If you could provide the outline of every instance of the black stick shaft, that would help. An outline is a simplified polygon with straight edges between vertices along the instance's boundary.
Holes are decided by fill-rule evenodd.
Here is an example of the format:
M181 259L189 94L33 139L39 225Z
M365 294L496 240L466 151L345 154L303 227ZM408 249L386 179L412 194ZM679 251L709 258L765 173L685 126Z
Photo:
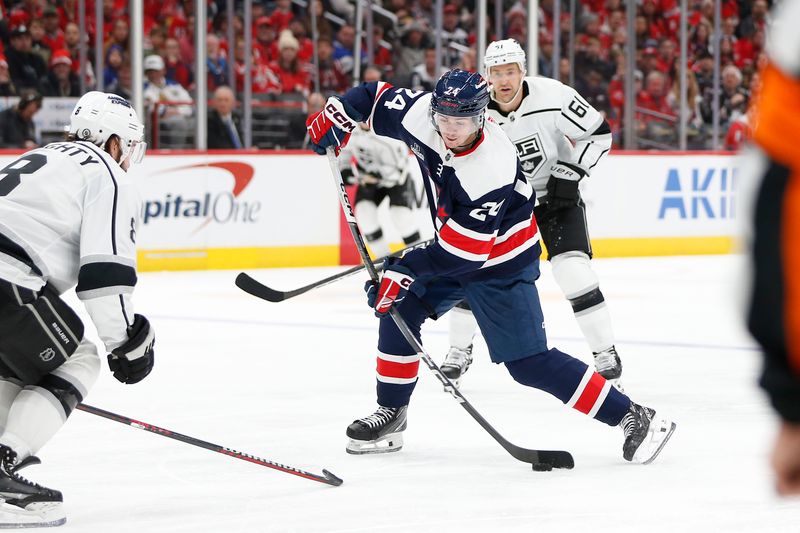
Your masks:
M359 273L366 267L362 264L350 268L341 272L296 289L285 291L277 290L261 283L244 272L238 274L235 283L242 290L254 296L268 301L277 303L303 294L311 290L325 286ZM427 246L433 242L433 239L421 242L376 260L376 265L381 265L389 258L400 257L412 250Z
M338 486L342 484L342 480L328 471L323 469L323 475L315 474L265 459L243 452L238 451L166 429L144 422L139 421L95 407L85 404L78 404L76 409L153 433L222 454L294 475L333 486Z
M502 447L518 460L533 464L548 464L556 468L571 468L575 465L571 454L565 451L554 451L526 449L515 445L504 438L468 401L436 364L424 348L421 343L413 334L397 310L392 308L389 313L406 340L419 355L426 365L434 374L444 387L445 391L450 393L454 398ZM379 276L375 266L371 260L367 251L366 246L358 228L357 223L338 165L335 154L332 148L328 148L327 154L331 170L339 195L341 205L351 233L363 262L372 280L378 282Z

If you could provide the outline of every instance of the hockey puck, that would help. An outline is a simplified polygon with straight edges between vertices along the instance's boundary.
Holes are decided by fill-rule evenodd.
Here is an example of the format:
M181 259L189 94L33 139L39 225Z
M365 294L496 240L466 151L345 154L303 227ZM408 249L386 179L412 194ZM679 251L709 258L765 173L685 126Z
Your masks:
M553 469L553 465L548 463L534 463L531 465L533 471L539 471L543 472L550 471Z

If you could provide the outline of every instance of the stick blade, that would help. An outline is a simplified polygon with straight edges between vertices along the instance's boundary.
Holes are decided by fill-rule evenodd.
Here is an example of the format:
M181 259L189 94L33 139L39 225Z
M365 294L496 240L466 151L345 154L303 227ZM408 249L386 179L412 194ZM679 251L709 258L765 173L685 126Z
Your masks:
M518 447L514 447L508 450L512 456L521 461L532 464L535 468L538 464L542 466L546 465L553 468L566 469L570 469L574 468L574 461L573 457L569 452L560 450L531 450Z
M237 275L235 282L236 286L248 293L259 298L272 302L280 302L286 299L286 293L275 290L259 282L244 272L242 272Z

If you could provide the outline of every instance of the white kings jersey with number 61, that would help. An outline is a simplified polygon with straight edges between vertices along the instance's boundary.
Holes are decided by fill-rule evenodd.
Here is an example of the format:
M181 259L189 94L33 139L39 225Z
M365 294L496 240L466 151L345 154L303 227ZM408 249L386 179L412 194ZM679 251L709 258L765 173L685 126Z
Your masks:
M128 339L126 328L135 320L131 297L137 280L135 240L140 208L140 196L130 177L109 154L91 143L81 142L56 142L28 152L0 169L0 279L38 292L46 282L61 294L77 284L76 293L83 302L107 349L116 348Z
M503 129L515 146L520 160L523 172L539 198L546 194L546 185L550 177L550 167L558 161L562 161L576 164L590 174L599 161L610 149L612 142L610 129L601 114L584 100L574 89L556 80L542 77L524 77L521 90L524 96L518 109L507 114L501 112L498 104L493 100L488 104L487 115Z

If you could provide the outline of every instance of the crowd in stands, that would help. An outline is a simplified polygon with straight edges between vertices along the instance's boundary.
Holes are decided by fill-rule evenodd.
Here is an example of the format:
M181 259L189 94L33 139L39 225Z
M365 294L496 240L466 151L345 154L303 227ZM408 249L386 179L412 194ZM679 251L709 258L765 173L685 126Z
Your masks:
M240 96L244 87L246 55L252 54L251 89L256 100L305 101L317 90L323 95L342 92L354 82L354 2L343 0L309 0L308 11L289 0L255 0L252 5L252 49L246 49L241 1L235 3L234 42L228 42L226 0L208 0L207 83L209 96L220 87L230 87ZM48 96L79 96L81 75L86 88L97 88L131 98L128 0L103 0L103 21L96 21L94 2L86 0L86 35L78 31L78 0L8 0L0 5L0 96L16 95L29 88ZM606 115L618 146L622 139L627 32L625 6L622 0L579 0L576 18L571 20L568 2L563 3L559 20L554 20L553 0L539 0L539 73L572 83L587 100ZM676 148L680 104L678 72L679 0L639 0L635 22L636 66L635 72L637 136L645 148ZM192 94L198 81L194 75L194 0L144 0L145 98L150 106L161 100L186 103L159 110L161 123L179 122L192 113ZM767 0L722 0L720 53L722 80L719 104L720 132L729 134L725 146L735 148L748 134L748 103L758 83L758 69L764 60L765 29L770 5ZM430 90L438 75L434 47L434 0L375 0L394 17L374 15L374 56L367 59L364 45L360 64L376 66L381 78L410 88ZM689 147L708 148L714 110L713 61L714 0L689 0L689 42L687 70ZM442 33L445 68L475 69L476 26L473 1L445 0ZM493 7L490 2L487 40L511 37L525 45L527 38L527 1L505 0L502 36L494 35ZM104 67L101 79L96 79L92 63L97 35L103 37ZM313 72L313 44L310 37L312 15L318 30L318 73ZM553 62L555 23L559 24L561 60ZM81 66L79 51L82 37L90 64ZM229 79L229 62L233 63L233 79ZM570 27L576 36L570 44Z

